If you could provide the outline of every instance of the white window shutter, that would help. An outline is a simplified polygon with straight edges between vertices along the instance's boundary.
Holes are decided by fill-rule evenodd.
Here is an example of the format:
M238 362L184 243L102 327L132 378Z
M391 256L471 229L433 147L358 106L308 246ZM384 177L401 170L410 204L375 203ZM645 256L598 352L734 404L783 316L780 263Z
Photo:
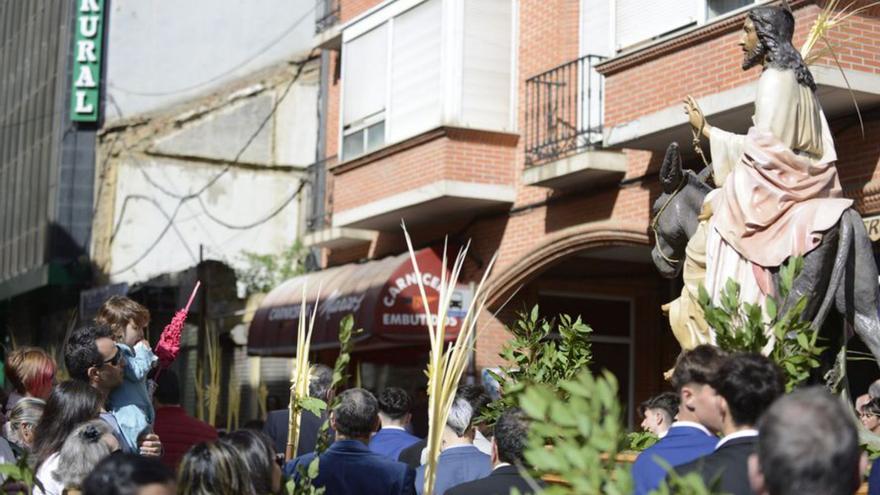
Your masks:
M703 0L616 0L615 24L616 42L616 49L623 49L654 37L674 30L696 21L696 14L698 10L698 3L702 4Z
M354 123L385 109L386 100L388 52L388 24L386 23L346 43L344 47L343 58L344 69L343 80L343 125Z
M507 131L513 130L513 124L510 120L513 23L513 0L466 0L464 4L464 34L461 124L468 127Z
M442 2L438 0L429 0L394 18L392 37L391 100L388 118L388 142L395 142L434 128L441 123L443 94L441 67L441 28Z

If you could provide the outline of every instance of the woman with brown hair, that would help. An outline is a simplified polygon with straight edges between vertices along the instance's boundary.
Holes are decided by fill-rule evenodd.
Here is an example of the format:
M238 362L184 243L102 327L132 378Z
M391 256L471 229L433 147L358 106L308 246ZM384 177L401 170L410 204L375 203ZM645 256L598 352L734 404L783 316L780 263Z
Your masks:
M232 446L222 442L204 442L194 446L184 457L178 469L178 495L266 495L256 494L251 482L248 468L241 456Z

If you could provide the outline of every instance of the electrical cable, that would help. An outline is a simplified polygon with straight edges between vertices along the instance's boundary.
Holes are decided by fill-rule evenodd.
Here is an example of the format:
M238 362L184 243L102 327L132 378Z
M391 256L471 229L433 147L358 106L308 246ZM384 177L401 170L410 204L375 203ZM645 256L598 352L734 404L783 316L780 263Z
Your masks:
M294 200L300 193L303 189L307 181L302 179L299 186L294 193L269 214L261 219L251 223L243 225L236 225L230 224L214 216L207 208L200 196L197 199L202 209L209 218L216 223L228 229L235 230L248 230L264 223L270 220L276 216Z
M195 198L212 186L224 175L230 170L231 166L237 163L241 157L255 140L259 134L274 115L294 85L300 77L307 63L315 59L313 50L306 59L298 63L299 67L291 80L275 103L270 111L262 121L243 146L236 154L232 161L224 166L221 170L196 192L183 195L173 192L160 185L148 175L146 171L141 168L141 172L149 183L165 194L174 198L182 200L187 200Z
M174 210L170 215L162 209L153 198L149 198L162 212L168 221L154 241L140 256L123 268L110 273L111 276L120 274L131 269L148 256L158 245L167 232L174 226L176 216L182 207L187 201L198 198L202 209L210 219L221 225L226 223L209 213L200 199L200 195L218 181L237 162L275 113L301 75L306 64L315 59L315 50L312 50L307 58L299 63L298 69L274 105L269 114L265 117L256 130L236 155L233 161L227 165L204 185L195 192L184 195L174 193L161 186L151 178L143 171L149 182L164 193L175 198L178 202ZM227 228L238 230L244 230L253 228L269 220L281 212L302 190L306 181L304 179L295 193L267 217L246 226L228 226ZM111 245L124 217L129 198L140 199L148 199L141 195L127 195L123 202L119 218L113 230L110 241Z

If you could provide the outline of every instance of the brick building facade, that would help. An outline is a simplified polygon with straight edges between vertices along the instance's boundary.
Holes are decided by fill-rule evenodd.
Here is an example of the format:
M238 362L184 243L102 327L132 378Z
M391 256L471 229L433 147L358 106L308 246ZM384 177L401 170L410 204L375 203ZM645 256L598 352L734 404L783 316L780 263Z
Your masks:
M499 257L489 281L490 307L499 314L480 315L486 325L476 345L477 368L499 364L498 352L508 337L504 327L519 309L539 303L545 316L562 312L579 314L594 328L595 363L618 374L624 399L630 406L663 389L662 372L671 366L679 350L659 307L674 297L680 283L660 278L650 261L651 238L648 232L652 204L660 192L657 173L667 143L677 139L687 149L691 134L680 102L688 93L699 99L711 124L742 133L749 125L758 70L742 71L738 41L748 2L718 14L714 2L690 2L709 11L669 32L653 35L635 45L620 47L615 39L596 54L588 42L590 13L605 16L601 2L590 0L515 0L507 1L435 0L443 75L450 66L463 74L460 80L443 83L442 119L406 137L394 112L405 110L409 100L394 98L407 84L395 80L398 60L404 60L405 48L394 45L397 36L407 36L405 15L431 3L417 0L340 0L336 24L321 38L329 56L325 78L324 124L327 171L324 227L310 237L313 246L321 248L324 268L405 252L399 224L404 218L417 244L441 243L445 234L458 243L471 240L473 253L466 268L468 279L478 279L488 259L497 252ZM880 213L880 146L874 138L880 127L880 7L858 14L830 36L863 115L864 139L845 83L828 55L813 64L819 95L836 139L841 181L864 218ZM386 143L370 147L371 129L360 136L345 115L345 70L354 71L345 58L362 34L386 22L390 32L388 99L379 114ZM510 124L473 125L468 104L469 84L490 71L474 53L504 43L510 42ZM797 21L796 46L802 41L821 8L822 2L791 1ZM498 17L510 14L510 39L499 23L474 26L467 10L478 3ZM363 139L365 151L346 157L339 139ZM620 34L630 28L612 14L610 22ZM691 151L684 155L688 167L702 166ZM598 108L598 126L583 116ZM486 107L497 100L485 91Z

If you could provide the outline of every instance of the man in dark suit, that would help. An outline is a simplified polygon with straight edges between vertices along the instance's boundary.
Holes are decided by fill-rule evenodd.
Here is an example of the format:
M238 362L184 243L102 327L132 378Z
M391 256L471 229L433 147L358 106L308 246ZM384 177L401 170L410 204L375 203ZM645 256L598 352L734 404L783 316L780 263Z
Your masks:
M532 483L523 477L516 466L524 464L523 452L526 445L529 425L525 415L520 409L511 409L504 412L495 425L493 441L493 453L492 458L494 469L487 477L458 485L446 491L446 495L508 495L513 488L517 488L522 495L526 495L535 493ZM543 484L536 483L539 488Z
M680 399L675 421L664 436L652 446L644 450L638 457L633 465L632 474L635 487L634 495L646 495L657 488L666 476L667 470L656 461L661 460L673 467L688 463L713 452L719 439L700 422L712 413L703 409L712 407L696 400L709 385L710 377L714 377L726 358L726 353L717 347L709 345L701 345L681 354L676 363L671 382Z
M323 453L319 456L318 475L313 482L314 487L325 487L325 495L372 495L376 494L399 495L414 495L414 470L406 465L370 451L367 446L371 434L379 428L378 405L376 398L369 392L359 387L342 392L337 405L330 414L330 421L336 433L336 441ZM306 467L315 459L315 453L309 453L295 459L287 464L285 471L288 476L298 477L298 465Z
M272 439L277 454L284 454L287 446L289 426L289 408L269 412L263 427L263 432ZM303 411L301 416L299 440L295 457L315 450L319 430L325 419L326 413L318 416L308 411ZM316 364L311 367L309 387L309 396L318 398L328 403L332 400L331 387L333 370L324 364ZM332 440L332 430L329 436Z
M388 387L380 393L378 399L381 428L371 440L369 446L371 451L385 456L393 460L398 460L402 450L418 442L419 438L409 433L405 428L410 424L412 400L407 392L400 388L394 387Z
M764 415L758 424L760 434L756 453L749 460L749 473L751 484L755 492L760 495L786 495L853 494L859 488L867 461L859 446L859 435L851 416L838 398L831 395L825 388L817 386L798 390L779 399Z
M756 353L737 353L732 355L723 363L715 377L711 379L708 387L714 395L718 413L716 422L703 425L712 430L724 433L712 454L676 468L676 472L681 475L698 471L708 486L716 486L720 491L734 495L752 495L748 472L748 459L755 451L758 440L758 431L754 428L762 414L769 408L773 401L784 393L784 383L782 374L776 365L766 357Z

